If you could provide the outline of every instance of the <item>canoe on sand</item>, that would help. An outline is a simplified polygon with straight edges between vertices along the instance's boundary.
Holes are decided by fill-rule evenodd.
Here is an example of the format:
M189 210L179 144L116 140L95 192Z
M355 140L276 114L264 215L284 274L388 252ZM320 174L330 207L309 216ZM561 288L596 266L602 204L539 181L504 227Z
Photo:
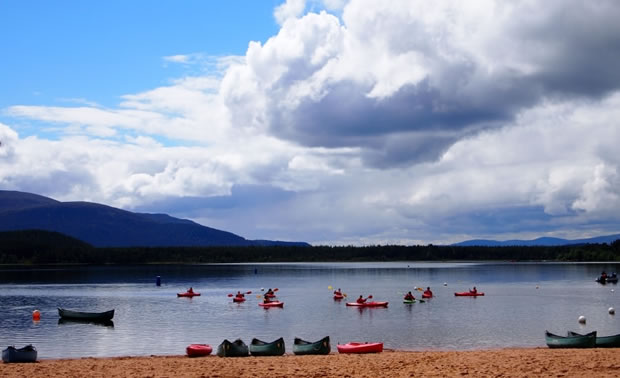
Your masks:
M329 336L327 336L322 339L315 342L309 342L298 338L294 338L293 353L297 355L326 355L330 353L331 349Z

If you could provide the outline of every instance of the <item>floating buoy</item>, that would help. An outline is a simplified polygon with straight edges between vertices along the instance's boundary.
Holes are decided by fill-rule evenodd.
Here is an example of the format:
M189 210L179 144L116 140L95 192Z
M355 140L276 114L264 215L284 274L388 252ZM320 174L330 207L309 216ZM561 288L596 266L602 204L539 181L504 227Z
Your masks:
M443 286L447 286L447 283L445 282L444 281Z
M34 310L32 314L32 317L34 321L39 321L40 319L40 311L38 310Z
M614 289L609 290L612 292L614 292Z
M579 323L584 324L586 323L586 319L585 316L579 316L578 321Z
M536 289L539 289L539 287L540 286L536 285Z
M611 306L608 310L608 313L612 315L616 314L615 313L615 309L612 307Z

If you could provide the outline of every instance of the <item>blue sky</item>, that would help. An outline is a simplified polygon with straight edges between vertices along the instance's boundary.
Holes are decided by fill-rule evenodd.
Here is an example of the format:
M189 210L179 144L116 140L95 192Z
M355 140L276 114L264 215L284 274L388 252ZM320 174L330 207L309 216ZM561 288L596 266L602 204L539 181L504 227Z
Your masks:
M615 1L444 1L290 0L286 1L77 2L9 1L0 2L0 84L0 189L33 192L64 201L92 201L139 212L163 212L253 239L303 240L315 244L441 244L476 238L527 239L545 236L580 238L615 233L620 231L620 155L616 152L620 134L620 5Z

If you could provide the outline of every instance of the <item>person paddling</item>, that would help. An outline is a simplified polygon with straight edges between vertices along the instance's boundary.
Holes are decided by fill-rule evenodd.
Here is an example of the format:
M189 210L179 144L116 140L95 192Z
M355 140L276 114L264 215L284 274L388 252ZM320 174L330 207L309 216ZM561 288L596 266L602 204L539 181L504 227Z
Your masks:
M470 293L475 294L477 294L477 289L474 285L473 289L470 290Z
M430 298L434 295L433 294L430 288L431 287L427 287L427 289L425 290L423 294L427 297Z
M360 295L358 299L357 298L357 303L361 304L365 303L367 299L365 299L364 300L363 295Z
M189 293L193 294L194 292L192 287L191 287L186 291Z
M335 292L334 290L334 295L341 296L342 294L341 290L339 287Z
M406 295L405 294L404 300L412 301L416 299L415 298L410 290Z
M238 292L236 295L236 298L244 298L245 295L239 291Z

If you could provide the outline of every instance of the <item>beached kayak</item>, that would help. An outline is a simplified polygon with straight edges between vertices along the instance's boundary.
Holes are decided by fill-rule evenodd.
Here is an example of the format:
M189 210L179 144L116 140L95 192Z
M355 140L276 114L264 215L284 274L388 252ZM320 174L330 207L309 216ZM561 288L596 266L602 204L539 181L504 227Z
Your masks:
M246 299L243 297L234 297L233 300L233 302L244 302Z
M242 340L238 339L233 342L228 341L230 340L225 339L218 347L217 352L218 357L245 357L249 356L249 348Z
M210 345L204 344L192 344L187 347L186 348L186 352L188 357L195 357L206 356L212 353L212 348Z
M460 292L456 293L455 291L454 295L457 296L482 296L486 295L482 292L473 293L471 292Z
M388 302L384 302L374 301L372 302L367 302L363 303L351 302L346 303L346 306L363 307L386 307L388 306Z
M597 333L596 331L583 335L575 334L565 337L553 334L545 330L545 335L546 343L549 348L592 348L596 346Z
M315 342L309 342L296 337L294 338L293 353L297 355L326 355L330 353L331 349L329 336L327 336L322 339Z
M180 297L191 297L198 296L202 295L200 293L192 292L186 292L184 293L177 293L177 296Z
M379 353L383 351L383 343L367 343L349 342L351 343L337 345L338 353Z
M264 303L259 303L258 305L265 308L276 307L283 307L284 303L279 301L272 301L274 302Z
M251 342L249 349L251 355L256 356L282 356L285 352L285 344L283 338L280 338L272 342L265 342L258 339L254 338Z

